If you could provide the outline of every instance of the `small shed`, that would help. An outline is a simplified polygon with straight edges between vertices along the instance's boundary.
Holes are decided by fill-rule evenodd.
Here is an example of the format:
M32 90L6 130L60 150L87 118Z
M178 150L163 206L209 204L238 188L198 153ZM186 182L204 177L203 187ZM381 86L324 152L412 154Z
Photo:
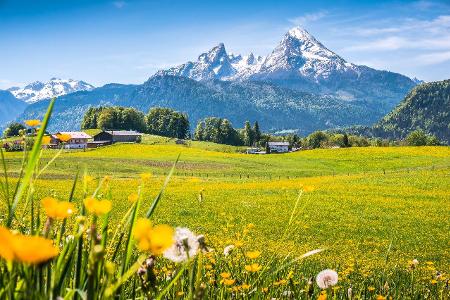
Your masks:
M94 136L94 141L97 142L105 142L107 141L111 143L122 142L139 142L141 138L142 134L138 132L134 131L126 131L116 130L118 131L112 130L114 131L103 131Z
M289 146L290 146L289 142L268 142L268 147L270 151L270 153L284 153L289 152Z

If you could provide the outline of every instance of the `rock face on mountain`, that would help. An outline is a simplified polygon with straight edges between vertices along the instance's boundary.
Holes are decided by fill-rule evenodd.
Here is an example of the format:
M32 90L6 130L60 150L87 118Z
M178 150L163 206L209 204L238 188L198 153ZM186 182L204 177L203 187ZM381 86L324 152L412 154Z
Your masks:
M65 79L53 78L44 83L39 81L34 82L22 88L15 87L8 89L16 98L24 101L28 103L33 103L45 99L47 99L64 95L79 91L91 90L95 87L83 81L69 79Z
M397 107L374 126L372 130L374 136L396 138L403 138L409 133L415 130L420 129L429 134L435 135L442 141L446 143L450 143L450 79L442 81L426 83L421 84L414 88Z
M26 103L22 101L17 99L8 91L0 90L0 128L5 126L8 122L12 121L20 115L24 110L27 105Z
M253 54L243 57L241 55L235 56L227 54L224 44L220 44L209 51L200 55L197 61L188 63L166 70L159 71L156 75L170 75L187 77L199 81L213 80L214 79L228 81L264 81L274 83L284 87L317 94L327 94L349 101L359 100L366 101L377 101L389 108L386 112L393 108L417 82L403 75L391 72L375 70L366 66L360 66L348 62L338 55L327 48L304 29L296 27L287 32L282 40L268 56L255 58Z

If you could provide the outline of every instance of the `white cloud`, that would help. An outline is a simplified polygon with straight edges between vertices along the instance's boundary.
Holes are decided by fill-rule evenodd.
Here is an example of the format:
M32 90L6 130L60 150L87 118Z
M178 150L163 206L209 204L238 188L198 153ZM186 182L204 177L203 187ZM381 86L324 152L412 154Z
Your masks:
M289 19L289 23L290 22L295 25L300 26L304 26L308 24L319 20L325 17L328 13L325 11L318 11L320 12L310 13L304 15Z
M445 62L450 61L450 51L446 51L444 52L436 52L424 54L420 55L416 57L415 61L422 65L433 65Z

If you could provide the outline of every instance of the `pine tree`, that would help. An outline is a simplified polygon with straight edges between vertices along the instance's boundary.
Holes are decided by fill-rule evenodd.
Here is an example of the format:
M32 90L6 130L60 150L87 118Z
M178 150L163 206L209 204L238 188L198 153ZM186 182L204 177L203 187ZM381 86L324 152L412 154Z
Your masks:
M249 121L246 121L244 127L243 135L244 145L249 146L251 146L253 143L253 131L252 129Z
M258 143L260 141L261 137L261 133L258 122L256 120L253 127L253 137L254 143Z

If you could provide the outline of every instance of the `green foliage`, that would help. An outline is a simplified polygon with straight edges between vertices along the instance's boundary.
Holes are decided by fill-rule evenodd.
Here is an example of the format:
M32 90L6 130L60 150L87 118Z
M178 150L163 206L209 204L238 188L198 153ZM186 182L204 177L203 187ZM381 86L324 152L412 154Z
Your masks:
M243 140L244 145L248 146L252 146L254 141L254 133L252 129L249 121L246 121L242 132Z
M3 133L4 137L10 137L17 136L21 135L26 128L23 124L17 122L14 122L10 123Z
M396 108L373 127L373 135L379 137L400 139L404 138L410 133L416 130L422 130L424 133L434 135L439 139L446 143L450 143L450 80L444 80L444 81L424 83L414 88Z
M215 117L210 117L201 121L197 124L196 129L194 135L195 139L201 141L208 141L221 144L236 145L241 145L242 142L237 131L233 127L229 120Z
M143 113L133 108L119 107L90 107L85 114L81 126L82 129L92 129L115 130L135 130L139 132L144 132L146 127Z
M416 130L412 132L406 137L406 141L407 145L414 146L427 146L425 145L434 146L439 145L439 140L434 136L425 134L425 132L421 130Z
M168 108L152 108L147 115L145 120L147 127L147 132L152 134L169 137L173 137L181 139L187 138L189 135L189 122L188 117L186 114L178 112Z
M328 141L329 137L328 135L321 131L316 131L307 137L307 142L309 147L313 149L321 147L324 143Z

